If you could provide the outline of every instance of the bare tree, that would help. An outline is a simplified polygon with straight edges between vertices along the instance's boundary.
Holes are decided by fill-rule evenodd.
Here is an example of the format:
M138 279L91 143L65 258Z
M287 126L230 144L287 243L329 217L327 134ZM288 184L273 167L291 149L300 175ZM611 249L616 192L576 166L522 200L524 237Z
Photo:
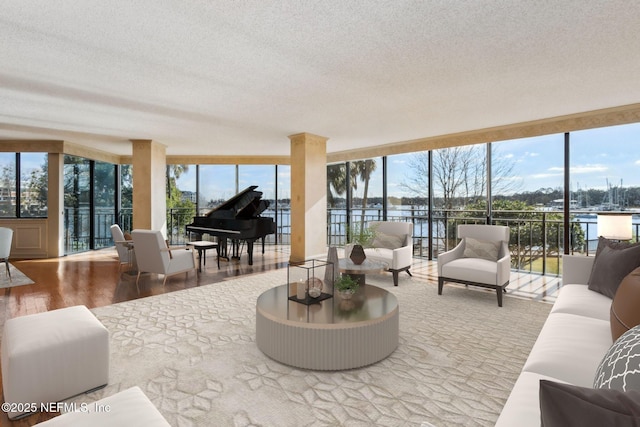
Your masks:
M472 146L457 146L433 151L433 177L435 191L441 195L444 209L453 209L455 205L464 206L469 203L473 203L486 196L487 173L486 145L474 145ZM516 190L520 183L512 179L514 164L497 155L497 147L492 144L492 190L494 194L508 193ZM419 152L412 156L408 165L411 172L400 185L416 195L425 196L428 186L428 152Z

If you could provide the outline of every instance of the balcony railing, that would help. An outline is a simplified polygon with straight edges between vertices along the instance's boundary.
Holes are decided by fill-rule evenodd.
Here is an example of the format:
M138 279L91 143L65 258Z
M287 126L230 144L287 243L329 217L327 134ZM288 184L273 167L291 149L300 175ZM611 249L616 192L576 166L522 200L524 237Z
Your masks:
M509 245L512 257L512 268L525 272L559 275L560 271L560 260L564 250L564 224L562 211L493 211L492 224L509 226L511 230ZM485 224L485 211L457 210L435 210L432 215L432 240L429 239L429 219L425 209L411 209L402 212L388 211L387 220L412 222L414 226L413 241L415 257L429 257L430 249L434 258L440 253L453 248L457 243L457 224ZM597 244L596 213L572 213L570 221L570 253L594 254ZM88 210L65 210L65 222L67 253L90 249L89 214ZM171 208L167 213L167 236L171 244L183 244L189 240L184 227L193 221L192 214L185 210ZM340 247L346 243L347 212L343 209L327 209L327 244ZM278 209L276 218L276 211L265 211L262 216L271 216L276 221L276 234L267 236L265 244L290 244L290 209ZM95 223L94 248L108 246L111 240L109 227L114 221L114 216L107 211L96 213ZM364 216L360 209L352 209L351 222L383 220L383 209L366 209ZM132 220L131 210L122 210L118 217L118 222L124 230L131 230ZM640 233L640 221L634 221L633 228L634 241Z

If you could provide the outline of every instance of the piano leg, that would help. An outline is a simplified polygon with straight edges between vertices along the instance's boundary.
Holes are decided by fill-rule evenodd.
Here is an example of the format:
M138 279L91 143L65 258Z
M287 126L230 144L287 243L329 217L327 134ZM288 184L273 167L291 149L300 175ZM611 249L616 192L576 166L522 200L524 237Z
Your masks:
M240 241L238 240L232 240L232 259L240 259L240 248L239 250L240 245Z
M219 237L218 240L218 246L219 250L218 257L221 258L225 259L226 261L230 261L229 260L227 249L227 239L223 237Z
M247 241L248 262L249 265L253 265L253 241Z

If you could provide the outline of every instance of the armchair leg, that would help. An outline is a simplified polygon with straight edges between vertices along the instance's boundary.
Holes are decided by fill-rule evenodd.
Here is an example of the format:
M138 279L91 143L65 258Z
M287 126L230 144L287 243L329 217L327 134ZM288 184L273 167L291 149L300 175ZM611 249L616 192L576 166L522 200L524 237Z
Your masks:
M396 270L395 270L393 271L392 272L393 276L393 280L394 286L398 286L399 274L400 273Z
M6 272L7 274L10 279L11 279L11 275L10 270L8 258L6 260L5 258Z
M438 280L438 295L442 295L443 285L444 287L444 279L441 277L439 277Z
M497 294L498 306L501 307L502 307L502 303L503 297L502 299L504 289L500 287L499 286L496 290Z
M412 274L408 268L406 271L409 276L413 277Z

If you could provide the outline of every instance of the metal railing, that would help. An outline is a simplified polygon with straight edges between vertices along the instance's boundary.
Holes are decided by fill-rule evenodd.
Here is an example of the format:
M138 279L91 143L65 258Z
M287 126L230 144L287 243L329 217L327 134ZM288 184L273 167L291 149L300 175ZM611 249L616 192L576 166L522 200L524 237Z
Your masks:
M562 211L493 211L492 224L509 226L511 230L509 246L512 258L512 268L525 272L560 275L560 260L564 251L564 224ZM410 209L402 211L388 211L387 221L411 221L414 227L413 236L414 257L428 257L431 249L433 257L454 247L458 243L457 224L485 224L485 211L459 210L433 210L431 225L425 209ZM596 226L597 222L595 213L585 214L573 213L570 222L570 253L594 254L597 244ZM65 209L65 241L67 254L90 249L89 209ZM184 227L193 221L192 211L170 208L167 212L167 236L171 244L182 244L190 240ZM340 247L346 243L347 212L343 209L327 209L327 244ZM271 216L276 223L276 234L267 236L265 244L290 244L291 230L289 209L278 209L276 218L276 211L265 211L262 216ZM115 222L112 210L96 211L93 248L104 247L112 244L109 226ZM383 220L383 209L366 209L363 216L361 209L352 209L351 222ZM130 209L119 212L118 221L123 230L131 230L132 216ZM638 241L640 223L633 223L634 240ZM429 226L432 227L432 240L429 239Z

